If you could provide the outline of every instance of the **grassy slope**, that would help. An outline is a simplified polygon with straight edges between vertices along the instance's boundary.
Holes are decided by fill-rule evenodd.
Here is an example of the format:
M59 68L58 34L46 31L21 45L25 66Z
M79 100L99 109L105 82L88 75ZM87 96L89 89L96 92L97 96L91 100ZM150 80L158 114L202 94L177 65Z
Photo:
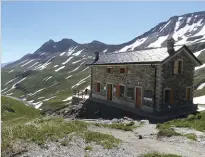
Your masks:
M171 137L172 136L185 136L190 139L195 140L196 140L196 135L194 134L181 134L176 132L172 127L179 127L195 129L199 131L205 132L205 112L200 112L202 113L198 113L195 115L189 115L187 118L179 119L172 120L161 124L157 124L157 128L159 129L158 136L158 137L163 136Z
M3 126L5 124L7 126L11 124L15 124L24 122L29 121L36 118L40 116L40 111L32 107L28 106L27 106L21 102L17 100L12 99L7 97L2 96L1 99L1 118L3 122Z
M47 109L54 110L69 104L65 102L61 101L72 95L73 89L70 88L89 75L89 69L82 71L87 67L83 63L78 70L74 72L68 73L79 66L79 64L83 62L83 60L76 64L72 64L72 62L82 59L82 57L73 57L65 66L65 68L57 72L54 71L63 65L61 64L69 58L68 56L60 57L58 53L57 57L52 60L52 64L49 64L45 70L41 71L34 71L29 74L25 80L21 82L17 88L10 91L5 94L13 93L12 96L19 97L24 96L28 101L33 100L36 102L43 101L42 110L49 110ZM11 66L10 68L2 69L2 85L3 85L2 89L6 88L11 89L14 83L18 82L23 78L22 75L12 82L5 86L5 83L14 78L20 73L15 71L8 74L8 71L15 69ZM36 62L35 61L25 66L21 67L21 63L15 66L20 72L24 71L29 69L27 68ZM90 79L91 78L87 78L84 83L83 83L76 87L79 89L83 89L89 85ZM40 89L44 89L42 88L46 88L40 92L30 96L26 95L29 94L34 93ZM43 80L51 75L53 77L47 81ZM54 96L57 96L53 99L46 101L42 100L47 99ZM64 79L71 74L73 76L68 79ZM58 67L54 68L55 65L59 65ZM37 99L41 97L45 97L41 99Z

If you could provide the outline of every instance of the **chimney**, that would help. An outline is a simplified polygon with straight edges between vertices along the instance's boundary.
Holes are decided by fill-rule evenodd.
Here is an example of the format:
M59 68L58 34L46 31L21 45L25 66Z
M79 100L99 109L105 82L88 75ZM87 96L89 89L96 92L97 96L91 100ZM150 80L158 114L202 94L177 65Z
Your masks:
M98 62L99 56L99 52L97 50L95 53L96 57L95 55L95 59L94 64L97 60Z
M168 39L167 40L167 50L169 54L169 55L173 55L175 51L174 48L175 40L172 38Z

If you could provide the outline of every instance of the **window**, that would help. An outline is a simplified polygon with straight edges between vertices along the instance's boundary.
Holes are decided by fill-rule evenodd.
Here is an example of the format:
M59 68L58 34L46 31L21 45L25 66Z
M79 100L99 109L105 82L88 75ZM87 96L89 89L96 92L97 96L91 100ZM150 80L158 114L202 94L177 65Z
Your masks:
M111 73L111 68L109 67L107 67L107 73Z
M164 92L164 103L173 104L174 104L174 90L172 89L165 89Z
M170 90L166 89L168 90L165 90L165 94L164 101L165 103L169 103L170 101Z
M134 98L134 89L132 88L127 88L127 96L131 98Z
M175 60L174 63L174 74L182 74L183 62L182 60Z
M187 87L186 90L186 100L191 100L191 87Z
M120 68L120 73L125 73L125 68Z
M116 90L116 96L119 97L124 97L125 95L124 96L125 88L125 87L121 85L117 85Z
M152 90L144 90L144 97L149 98L153 98Z
M101 83L97 82L96 87L96 92L100 92L100 84Z

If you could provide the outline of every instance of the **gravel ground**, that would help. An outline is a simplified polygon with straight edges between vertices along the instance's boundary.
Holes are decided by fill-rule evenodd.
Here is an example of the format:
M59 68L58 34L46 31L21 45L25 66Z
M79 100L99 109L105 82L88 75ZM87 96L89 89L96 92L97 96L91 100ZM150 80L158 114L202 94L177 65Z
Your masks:
M157 139L156 135L158 131L155 124L150 124L145 122L143 125L137 128L132 131L127 131L127 132L120 130L100 127L94 126L89 126L88 129L92 131L104 133L113 135L114 137L122 140L122 142L118 148L114 148L109 150L105 149L101 146L94 143L86 143L82 138L78 137L73 137L67 146L62 146L60 142L48 142L44 147L40 146L33 143L18 143L16 144L19 148L19 144L24 150L26 148L28 151L22 154L16 155L14 156L27 157L86 157L84 156L91 157L138 157L146 153L155 152L175 154L180 155L184 157L205 157L205 143L198 141L193 141L185 137L179 136L172 137L168 138L162 137L164 138ZM87 146L91 146L93 149L90 151L86 151L85 148ZM185 132L189 134L190 130L183 130ZM142 135L142 139L139 139L139 135ZM107 120L106 123L110 123Z

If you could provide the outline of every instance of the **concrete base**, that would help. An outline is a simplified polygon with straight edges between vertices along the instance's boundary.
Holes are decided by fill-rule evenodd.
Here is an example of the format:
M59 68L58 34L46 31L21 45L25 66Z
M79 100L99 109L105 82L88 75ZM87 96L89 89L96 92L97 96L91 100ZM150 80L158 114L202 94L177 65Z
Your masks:
M89 99L94 102L99 103L102 105L104 105L116 108L129 112L145 119L147 119L157 121L164 121L182 116L186 116L190 114L198 112L197 111L197 105L193 104L186 105L182 106L179 106L175 105L174 107L170 108L166 108L166 110L154 111L153 108L145 106L143 106L140 108L136 108L134 104L126 102L120 101L113 99L112 101L108 100L107 101L105 97L98 95L94 94L93 93L92 98Z

